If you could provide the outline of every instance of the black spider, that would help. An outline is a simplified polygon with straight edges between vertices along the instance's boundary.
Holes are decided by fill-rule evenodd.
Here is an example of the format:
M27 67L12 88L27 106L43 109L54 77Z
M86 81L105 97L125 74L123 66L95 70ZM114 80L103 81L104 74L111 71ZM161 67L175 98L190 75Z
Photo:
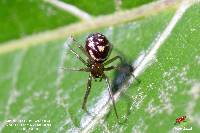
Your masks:
M90 35L86 38L86 43L85 48L80 45L78 45L79 49L86 55L88 59L86 61L70 47L69 47L71 52L75 54L78 59L87 67L78 69L74 68L61 68L65 70L81 71L90 72L87 84L87 88L85 94L82 105L82 109L86 110L87 112L86 105L87 99L90 92L92 78L96 80L97 78L101 79L98 81L102 81L100 80L105 79L108 86L108 88L109 94L112 100L113 105L116 116L118 119L118 116L113 95L109 81L108 77L105 75L104 71L109 71L113 69L117 69L119 67L115 66L113 66L105 67L114 61L118 59L122 62L122 58L120 56L116 56L113 58L109 60L106 59L109 57L112 47L112 46L108 40L103 34L99 33L95 33Z

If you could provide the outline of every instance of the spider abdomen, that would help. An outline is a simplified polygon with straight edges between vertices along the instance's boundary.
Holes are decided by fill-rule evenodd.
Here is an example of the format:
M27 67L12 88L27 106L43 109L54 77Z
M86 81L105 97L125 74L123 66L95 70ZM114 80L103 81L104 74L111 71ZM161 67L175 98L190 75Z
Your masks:
M111 45L108 40L103 34L99 33L96 33L89 35L86 40L86 44L85 46L86 50L93 60L97 62L104 62L108 57L110 53L111 47Z

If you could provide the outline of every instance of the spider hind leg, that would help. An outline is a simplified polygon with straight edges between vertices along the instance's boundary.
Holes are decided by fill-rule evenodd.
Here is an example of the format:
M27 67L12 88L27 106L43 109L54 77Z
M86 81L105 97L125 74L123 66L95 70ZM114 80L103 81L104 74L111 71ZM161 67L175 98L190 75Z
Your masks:
M82 109L86 111L87 111L86 105L88 96L89 96L91 88L92 77L90 73L88 80L87 85L87 86L85 94L82 105Z

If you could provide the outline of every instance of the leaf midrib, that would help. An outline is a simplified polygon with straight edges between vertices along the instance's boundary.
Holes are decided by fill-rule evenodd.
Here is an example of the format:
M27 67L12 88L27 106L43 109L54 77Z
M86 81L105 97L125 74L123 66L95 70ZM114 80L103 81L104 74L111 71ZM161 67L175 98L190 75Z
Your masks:
M170 9L176 9L179 5L181 0L173 1L163 0L165 1L158 1L133 9L121 12L117 12L113 14L104 16L97 17L90 21L84 21L70 25L69 25L52 30L35 34L26 37L21 39L16 40L12 40L1 44L0 47L0 54L3 54L21 49L25 49L34 46L48 44L45 42L54 41L52 40L62 39L70 35L80 34L80 33L108 26L116 25L121 23L125 23L125 22L134 20L156 14L156 13Z

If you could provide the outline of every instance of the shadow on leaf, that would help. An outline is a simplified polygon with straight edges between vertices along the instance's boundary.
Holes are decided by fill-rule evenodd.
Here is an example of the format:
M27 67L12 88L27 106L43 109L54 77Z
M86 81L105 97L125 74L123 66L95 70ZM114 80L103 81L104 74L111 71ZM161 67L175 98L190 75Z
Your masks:
M123 58L124 59L122 63L118 65L119 68L116 72L115 70L114 78L112 82L111 87L113 94L114 94L119 91L121 90L119 89L121 89L123 85L127 84L128 80L132 77L131 76L138 82L136 82L138 86L141 82L141 81L134 76L133 73L135 69L134 67ZM122 98L124 98L127 102L127 106L125 118L121 123L120 121L117 123L121 124L125 124L127 122L128 118L128 117L131 113L130 107L131 105L131 100L132 102L130 95L129 97L126 93L122 92ZM106 114L105 120L107 120L109 118L110 114L112 111L111 109L107 115ZM125 56L121 56L123 55L121 54L120 53L121 57L123 57ZM117 51L119 52L118 49Z

